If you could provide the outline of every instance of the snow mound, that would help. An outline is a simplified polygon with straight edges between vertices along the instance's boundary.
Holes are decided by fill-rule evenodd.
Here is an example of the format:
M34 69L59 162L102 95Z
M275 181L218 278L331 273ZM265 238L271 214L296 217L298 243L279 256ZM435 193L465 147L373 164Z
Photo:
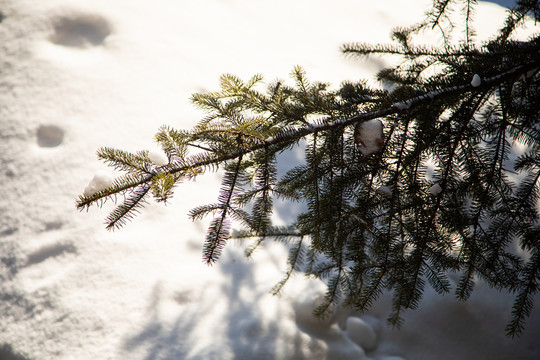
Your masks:
M350 317L347 319L346 326L347 334L349 338L366 350L374 350L377 345L377 337L375 332L371 326L366 322L360 318L354 317Z

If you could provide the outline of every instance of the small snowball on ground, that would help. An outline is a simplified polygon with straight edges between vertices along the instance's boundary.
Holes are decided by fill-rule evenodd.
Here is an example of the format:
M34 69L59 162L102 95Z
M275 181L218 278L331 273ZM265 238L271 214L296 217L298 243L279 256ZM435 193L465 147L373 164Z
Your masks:
M384 140L383 125L381 121L377 119L373 119L362 123L357 124L354 135L355 141L363 155L367 156L381 151Z
M382 325L381 320L374 316L367 314L363 314L361 318L364 322L365 322L377 333L381 331L382 327Z
M430 189L430 193L433 195L437 195L441 193L442 192L442 188L440 184L436 183Z
M158 166L163 166L168 164L169 163L169 159L168 158L163 151L156 149L154 149L149 151L148 156L151 162Z
M324 303L324 295L320 294L321 295L309 294L313 296L307 296L299 301L294 306L296 317L297 322L310 327L316 328L323 327L327 327L331 325L333 321L331 317L327 318L319 318L314 315L314 311L321 305Z
M360 318L354 317L348 317L346 325L346 332L349 338L353 341L359 345L364 349L368 351L375 349L377 345L377 337L375 332L371 326L366 322Z
M475 74L472 79L471 84L473 87L477 87L480 86L481 82L482 82L481 77L477 74Z
M98 192L102 191L106 189L112 185L114 178L110 173L106 171L100 170L94 176L87 186L84 191L84 196L91 196Z
M289 294L293 299L293 307L295 311L295 316L297 323L312 329L323 328L328 328L334 321L333 317L331 316L327 318L319 318L314 315L314 311L324 302L324 296L326 289L325 285L320 280L312 279L302 279L294 280L298 282L297 288L301 291L290 293ZM301 284L299 280L306 282ZM291 286L292 282L287 285Z

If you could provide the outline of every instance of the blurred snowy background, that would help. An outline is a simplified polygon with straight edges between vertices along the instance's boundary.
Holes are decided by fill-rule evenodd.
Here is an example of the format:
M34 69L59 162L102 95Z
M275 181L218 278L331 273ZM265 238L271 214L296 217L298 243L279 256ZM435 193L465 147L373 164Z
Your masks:
M247 78L260 72L270 82L277 77L285 79L296 64L304 67L310 79L338 84L345 80L369 78L389 61L385 59L353 60L340 55L339 48L343 42L388 42L391 28L417 22L432 2L428 0L401 1L245 0L93 0L0 0L0 360L183 359L366 359L381 360L418 359L540 359L540 309L535 308L523 336L513 340L504 337L504 327L510 315L512 297L479 285L468 303L460 303L450 295L442 297L427 291L419 310L407 313L404 328L399 331L386 327L389 301L385 297L366 315L339 308L334 317L322 323L310 315L324 291L322 283L297 276L286 286L281 298L268 294L285 269L286 251L281 245L270 243L246 261L241 247L231 244L218 264L210 269L200 261L206 222L191 222L186 215L190 208L214 200L218 191L219 175L208 174L197 182L181 185L168 207L149 204L140 216L119 232L104 231L103 220L112 203L82 214L75 211L74 200L96 172L107 169L95 157L97 147L110 146L132 151L153 148L153 135L162 124L188 129L203 115L188 102L192 92L217 90L219 74L232 73ZM504 22L505 9L493 3L481 3L476 14L478 37L486 39ZM276 213L276 220L287 222L289 215L282 206Z

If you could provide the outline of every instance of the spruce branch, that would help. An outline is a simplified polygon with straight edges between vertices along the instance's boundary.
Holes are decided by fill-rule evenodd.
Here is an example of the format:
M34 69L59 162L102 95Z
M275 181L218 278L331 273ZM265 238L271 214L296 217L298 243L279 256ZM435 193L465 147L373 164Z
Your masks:
M273 287L272 292L274 295L278 295L281 291L294 272L300 272L302 264L304 260L304 251L303 237L299 237L301 238L291 247L288 258L288 267L282 280L281 280Z
M98 159L103 160L107 164L117 170L138 172L147 174L151 172L148 156L147 152L140 152L136 154L132 154L121 150L106 147L98 150L97 155Z
M132 219L135 214L138 213L138 209L142 207L145 197L149 191L151 187L147 184L143 184L126 197L122 204L116 207L116 208L106 219L107 224L106 229L110 230L113 229L117 229L125 225L128 220Z
M213 220L209 228L203 250L203 259L206 263L211 264L215 262L221 253L224 246L229 237L230 223L228 220L228 215L234 215L233 206L235 199L242 162L242 155L237 160L234 170L227 172L223 177L223 184L218 199L219 202L217 208L219 212L217 217Z
M518 294L514 303L512 311L513 318L506 328L507 335L513 337L521 333L524 329L524 324L527 318L529 317L534 305L533 297L540 289L539 278L540 280L540 253L536 249L528 265L524 270L524 277L522 280L521 290Z
M79 196L77 205L81 210L110 199L124 199L107 218L107 229L122 227L151 196L158 202L168 201L179 182L196 178L208 171L224 170L217 202L194 207L188 215L195 221L212 215L203 249L203 260L210 265L217 261L230 237L255 241L245 252L249 256L268 237L286 243L290 250L286 272L274 289L277 294L296 271L322 279L329 286L325 298L315 312L325 316L340 302L364 311L386 291L394 292L389 320L394 326L401 326L404 311L417 308L427 285L442 294L453 290L448 274L455 272L461 276L453 291L460 300L468 299L479 277L495 288L517 294L507 332L512 336L520 333L533 305L533 297L540 287L539 222L537 204L540 199L540 90L540 38L536 35L524 42L509 40L515 29L532 15L538 20L538 1L518 1L496 39L484 44L475 44L473 23L475 0L436 0L425 21L408 28L394 30L395 45L345 44L342 49L345 54L362 57L376 54L400 56L403 62L378 74L378 79L390 85L392 91L369 88L364 81L345 82L335 91L328 84L309 81L303 68L295 67L291 73L293 86L279 80L269 84L266 92L258 90L263 79L259 74L246 81L228 73L220 78L220 91L193 95L191 101L207 114L191 131L179 131L164 125L154 137L169 160L153 164L147 151L132 153L109 148L99 149L97 157L124 174L105 189ZM271 224L275 198L301 202L305 207L289 225L280 227ZM279 154L296 147L305 147L303 162L282 175L277 172ZM439 28L446 44L441 48L413 45L412 36L427 28ZM460 45L451 44L453 10L460 10L465 30ZM528 256L521 258L512 252L510 246L515 241ZM525 151L513 159L513 147L522 143Z

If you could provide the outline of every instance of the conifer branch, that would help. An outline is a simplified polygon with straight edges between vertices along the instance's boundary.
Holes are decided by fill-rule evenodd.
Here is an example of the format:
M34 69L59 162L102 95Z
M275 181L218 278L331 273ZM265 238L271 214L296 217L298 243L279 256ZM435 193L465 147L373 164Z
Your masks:
M293 274L296 271L300 271L301 269L300 267L303 262L304 255L303 242L304 237L300 237L300 238L295 245L290 248L288 259L288 267L282 280L281 280L273 287L272 292L274 295L278 295L281 291L284 286Z
M142 205L145 197L150 189L150 185L144 184L139 188L131 193L106 219L107 224L106 229L109 230L117 229L125 225L128 220L132 219L135 214Z
M210 265L218 259L231 234L232 225L243 226L233 237L256 240L246 252L249 256L267 237L286 243L290 249L287 271L273 290L278 293L296 271L323 279L328 286L325 300L315 312L326 315L339 301L365 311L385 290L394 292L389 322L400 327L405 309L417 309L426 285L441 293L450 292L449 271L462 274L454 293L460 300L468 299L479 277L495 288L517 293L508 332L512 336L520 333L533 305L532 300L540 287L539 220L536 205L540 198L540 128L538 124L540 101L540 38L536 35L523 42L509 41L511 33L532 14L539 21L538 1L519 0L496 39L480 45L474 43L474 0L436 0L424 23L394 31L395 45L345 44L342 52L359 57L377 54L402 56L402 64L379 72L378 79L388 83L394 90L370 89L365 82L346 82L337 90L330 90L328 84L309 81L302 67L292 69L293 87L276 80L265 93L256 89L263 79L259 74L245 82L233 75L223 75L220 80L221 91L192 95L193 103L208 113L190 132L162 126L155 138L167 157L161 161L144 150L134 154L110 148L99 149L98 157L123 174L104 189L102 183L79 197L77 204L80 210L120 195L125 199L107 218L108 228L119 228L137 212L149 195L159 202L167 201L178 183L221 168L225 169L217 202L196 207L188 214L194 220L213 215L203 248L203 260ZM305 203L305 208L288 227L275 227L271 220L275 197ZM277 154L305 143L304 162L280 176L276 168ZM442 49L412 45L412 35L429 28L439 28L446 44ZM466 27L460 46L450 45L453 24L449 13L457 4ZM511 252L508 245L515 240L530 257L521 258ZM520 142L527 146L523 154L511 160L512 145Z
M534 305L533 296L540 291L540 286L539 282L540 276L540 253L536 250L532 256L527 267L525 268L524 273L525 278L521 281L523 282L522 289L517 296L513 306L512 312L513 318L506 328L507 335L513 337L521 333L524 329L524 324L527 318L529 317Z
M177 158L172 161L166 172L172 174L184 173L197 168L213 167L230 160L236 159L246 154L272 146L295 143L307 136L337 128L348 126L378 118L384 118L403 111L410 111L428 101L434 101L456 93L461 93L478 90L470 84L462 84L422 94L394 103L387 107L382 109L355 115L348 118L319 122L298 128L286 128L275 135L247 148L241 148L219 156L203 154L194 155L183 159ZM511 79L516 79L530 71L540 67L540 59L535 62L517 67L492 77L484 79L479 90L492 87ZM127 184L114 188L114 191L101 193L80 200L77 205L79 209L112 194L147 183L152 180L152 174Z
M146 174L150 173L149 160L146 152L141 152L137 154L132 154L121 150L109 148L102 148L98 150L97 155L98 159L103 160L107 164L117 170L124 171L138 171Z
M240 156L233 171L226 174L223 179L223 186L218 199L219 200L219 204L218 208L220 212L217 217L212 222L209 228L203 251L203 258L206 263L211 264L215 262L220 255L227 239L229 238L230 224L227 218L232 212L232 204L235 194L242 161L242 156Z
M528 15L533 14L535 22L538 22L540 19L540 11L538 3L538 0L519 0L512 9L510 9L509 15L506 19L504 27L499 31L499 35L496 41L500 42L507 41L510 36L515 29L526 19Z

